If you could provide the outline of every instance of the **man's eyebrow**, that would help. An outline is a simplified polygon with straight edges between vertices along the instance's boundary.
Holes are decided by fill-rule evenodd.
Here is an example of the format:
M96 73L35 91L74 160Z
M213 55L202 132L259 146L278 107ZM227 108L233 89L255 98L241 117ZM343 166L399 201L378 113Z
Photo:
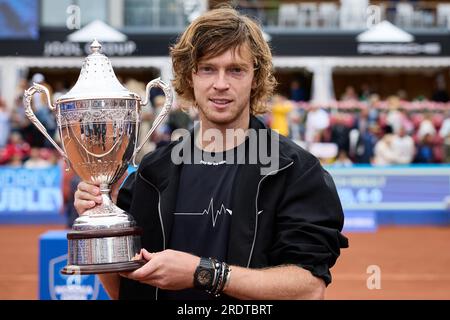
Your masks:
M251 62L245 61L233 61L223 66L226 68L234 68L238 67L244 69L251 69L253 66ZM204 66L217 67L217 63L212 62L208 61L199 61L197 64L197 66Z
M240 62L242 63L234 62L236 63L232 63L227 66L228 67L234 68L237 67L244 69L249 69L253 66L251 64L244 62Z

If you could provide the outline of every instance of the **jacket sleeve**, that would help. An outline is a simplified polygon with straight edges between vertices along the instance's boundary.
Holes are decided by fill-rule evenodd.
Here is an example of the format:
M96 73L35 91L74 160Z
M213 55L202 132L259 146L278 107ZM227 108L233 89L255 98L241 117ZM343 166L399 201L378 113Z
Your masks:
M331 281L331 275L329 270L335 263L340 253L340 248L348 247L348 239L341 234L344 218L342 209L333 180L328 172L323 169L317 160L305 172L292 179L288 178L284 194L281 199L277 214L274 244L271 251L270 257L273 262L279 264L295 264L310 271L314 276L322 278L327 286Z
M135 183L136 173L138 171L134 171L136 172L131 173L125 180L119 190L119 192L117 198L117 206L119 207L123 210L127 212L129 212L132 200L133 191Z

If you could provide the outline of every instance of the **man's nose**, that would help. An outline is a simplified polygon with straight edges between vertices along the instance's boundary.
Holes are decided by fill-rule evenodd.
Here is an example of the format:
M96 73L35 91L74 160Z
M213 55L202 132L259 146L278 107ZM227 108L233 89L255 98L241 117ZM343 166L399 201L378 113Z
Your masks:
M214 81L214 89L219 90L225 90L229 89L230 86L226 76L226 72L224 70L220 70L217 75L217 76Z

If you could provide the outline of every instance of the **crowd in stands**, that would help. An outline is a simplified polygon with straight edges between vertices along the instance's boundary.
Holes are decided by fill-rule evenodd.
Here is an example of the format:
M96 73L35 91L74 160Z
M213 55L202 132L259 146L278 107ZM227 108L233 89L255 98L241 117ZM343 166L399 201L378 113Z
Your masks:
M444 87L440 85L430 101L412 102L402 99L403 93L391 96L382 102L376 93L371 92L367 86L363 85L359 94L350 85L338 101L331 102L326 106L321 106L292 98L277 96L272 101L272 112L264 118L266 122L280 133L289 137L317 156L326 164L345 165L360 164L383 165L390 165L418 163L450 163L450 113L449 96Z
M260 117L266 124L311 151L326 164L345 165L357 164L388 165L418 163L450 163L450 111L447 104L432 105L427 110L419 109L414 103L403 100L400 94L382 101L364 85L358 94L353 87L349 86L339 100L326 106L321 106L305 101L308 97L299 82L293 81L288 98L278 94L271 100L271 112ZM14 108L7 108L0 96L0 165L33 168L40 168L58 163L61 159L49 142L26 117L22 99L24 90L28 88L33 81L48 87L54 101L68 90L60 83L54 84L53 89L46 83L44 75L34 74L30 82L24 79L19 83L16 102ZM172 132L179 128L191 128L196 118L195 110L191 108L188 113L176 106L163 124L157 130L140 155L170 141ZM43 95L36 94L33 98L33 106L36 116L46 128L48 133L58 141L57 127L54 114L50 110ZM143 108L141 131L141 140L148 131L155 117L164 104L164 95L152 94L152 108ZM145 84L129 78L125 83L126 88L144 97L145 93ZM438 102L449 102L448 94L443 88L432 98Z

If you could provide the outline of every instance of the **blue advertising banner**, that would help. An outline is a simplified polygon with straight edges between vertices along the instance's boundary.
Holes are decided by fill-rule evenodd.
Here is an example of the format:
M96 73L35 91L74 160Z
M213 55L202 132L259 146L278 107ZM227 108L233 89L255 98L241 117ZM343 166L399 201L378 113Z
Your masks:
M61 269L67 265L67 241L66 237L67 231L59 230L52 230L41 235L39 245L40 252L39 257L39 300L107 300L109 299L97 276L93 275L65 275L61 274Z
M384 167L356 166L345 168L326 167L333 177L344 211L348 230L375 230L374 226L378 224L432 224L445 225L450 223L449 205L450 201L450 165L438 165L434 166L398 166Z
M32 169L5 167L0 167L0 222L11 220L18 222L28 222L25 220L45 216L52 216L61 219L61 211L63 203L62 196L62 179L61 168L57 166L40 169Z
M447 198L450 194L450 166L437 166L435 167L357 167L333 169L334 168L327 168L333 177L344 209L361 210L361 209L376 210L444 210L446 209Z

